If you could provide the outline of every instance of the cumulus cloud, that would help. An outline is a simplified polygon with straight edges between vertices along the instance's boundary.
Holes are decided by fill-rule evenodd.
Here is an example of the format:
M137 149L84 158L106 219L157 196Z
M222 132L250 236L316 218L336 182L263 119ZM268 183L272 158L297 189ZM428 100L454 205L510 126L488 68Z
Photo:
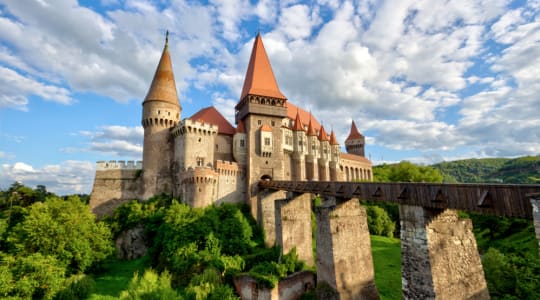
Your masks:
M0 187L6 188L14 182L18 181L28 186L45 185L49 191L62 195L78 193L90 193L92 188L93 179L95 172L95 168L93 163L82 161L70 161L72 160L56 164L47 165L37 168L23 162L17 162L13 164L5 164L1 165Z
M142 97L146 91L160 54L164 30L171 29L170 49L178 88L182 95L194 90L206 92L213 104L230 120L241 88L252 45L253 32L247 32L246 26L257 22L262 30L264 42L280 87L289 100L313 112L326 127L333 128L342 142L347 135L352 118L371 141L385 148L415 150L425 153L441 153L447 157L456 156L451 151L466 146L478 155L503 155L536 154L539 144L537 114L540 109L540 84L537 79L540 68L540 24L537 17L540 9L537 2L531 1L518 8L509 7L509 1L486 0L480 1L452 0L443 2L418 0L357 2L328 0L305 3L301 1L261 1L255 4L245 0L226 1L212 0L207 4L179 1L159 5L151 1L101 1L106 6L99 12L67 0L42 5L6 0L2 9L9 13L0 16L0 106L26 109L30 94L61 103L72 103L72 93L88 91L107 96L119 101ZM141 157L142 129L103 126L92 132L80 132L88 138L88 150L117 156Z
M83 131L79 132L80 135L89 139L87 147L81 148L74 148L65 149L63 150L69 152L82 151L88 151L100 153L104 155L140 160L142 156L142 145L144 132L143 128L139 126L135 127L118 126L113 125L111 126L101 126L97 131Z

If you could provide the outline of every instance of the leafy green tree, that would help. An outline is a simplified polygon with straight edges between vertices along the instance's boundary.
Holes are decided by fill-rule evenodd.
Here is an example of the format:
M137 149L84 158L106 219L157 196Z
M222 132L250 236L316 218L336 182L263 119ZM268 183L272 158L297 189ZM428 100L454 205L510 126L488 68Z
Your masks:
M371 234L392 237L394 236L395 222L391 220L387 212L382 208L378 206L372 205L370 206L366 206L367 219L368 225L369 230Z
M22 253L32 253L39 252L43 255L49 255L55 257L59 264L66 266L69 274L82 272L95 262L103 259L112 253L113 249L111 241L111 234L109 229L104 223L95 221L95 217L90 211L87 205L82 204L77 197L71 197L65 201L56 197L50 197L44 203L38 202L33 204L28 210L28 214L23 221L14 227L8 238L8 242Z
M375 166L373 169L374 177L374 181L379 182L442 182L443 177L437 169L427 166L418 166L407 161L403 161L397 164Z

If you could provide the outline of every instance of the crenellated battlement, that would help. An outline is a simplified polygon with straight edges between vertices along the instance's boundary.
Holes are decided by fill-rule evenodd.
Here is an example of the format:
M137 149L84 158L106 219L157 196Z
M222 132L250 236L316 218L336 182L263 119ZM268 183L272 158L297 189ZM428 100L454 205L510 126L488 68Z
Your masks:
M205 123L200 121L196 121L189 119L185 119L172 129L172 133L175 137L179 135L189 134L210 135L217 135L218 131L218 126L209 123Z
M212 168L208 167L201 167L191 168L191 167L185 172L183 182L181 183L188 184L215 183L217 179L217 174Z
M113 160L109 161L97 161L96 166L97 171L102 170L133 170L142 169L142 161L131 161L133 160L127 161L122 160L116 161Z

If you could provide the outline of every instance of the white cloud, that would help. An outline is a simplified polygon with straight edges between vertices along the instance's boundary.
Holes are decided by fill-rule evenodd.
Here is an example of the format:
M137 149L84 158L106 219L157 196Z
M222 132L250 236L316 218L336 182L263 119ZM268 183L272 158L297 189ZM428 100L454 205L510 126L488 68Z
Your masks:
M28 186L45 185L49 191L62 195L78 193L90 193L92 188L93 179L95 172L95 167L93 163L82 161L65 161L59 164L47 165L37 168L23 162L17 162L13 164L4 164L1 166L0 185L2 188L6 188L14 182L18 181Z
M94 152L109 156L139 160L141 159L143 149L142 145L144 132L143 128L139 126L135 127L118 126L113 125L111 126L101 126L97 131L80 131L78 134L89 139L89 140L84 148L66 148L62 151L71 153L76 152Z

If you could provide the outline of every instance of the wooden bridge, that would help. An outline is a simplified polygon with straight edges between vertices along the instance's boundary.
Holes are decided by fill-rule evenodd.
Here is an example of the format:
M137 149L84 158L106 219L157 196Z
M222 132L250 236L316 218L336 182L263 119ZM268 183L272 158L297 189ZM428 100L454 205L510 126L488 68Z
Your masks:
M531 198L537 198L540 193L540 185L512 184L452 184L430 183L407 183L403 182L395 183L360 182L327 182L305 181L271 181L263 180L258 183L261 189L282 190L299 193L310 193L342 199L358 198L363 200L378 201L440 209L453 209L483 214L532 219Z
M375 284L370 241L365 208L360 206L358 199L395 203L399 205L402 267L402 295L404 299L490 299L479 254L472 230L472 221L458 218L457 210L498 216L534 219L537 236L540 242L540 185L476 184L396 183L358 182L284 181L261 180L258 184L256 211L257 219L265 231L267 245L278 244L285 253L295 247L301 259L317 266L317 284L324 283L336 292L330 299L379 299L379 294ZM316 262L312 253L311 220L312 210L316 213ZM316 194L322 198L322 206L312 207L312 199Z

